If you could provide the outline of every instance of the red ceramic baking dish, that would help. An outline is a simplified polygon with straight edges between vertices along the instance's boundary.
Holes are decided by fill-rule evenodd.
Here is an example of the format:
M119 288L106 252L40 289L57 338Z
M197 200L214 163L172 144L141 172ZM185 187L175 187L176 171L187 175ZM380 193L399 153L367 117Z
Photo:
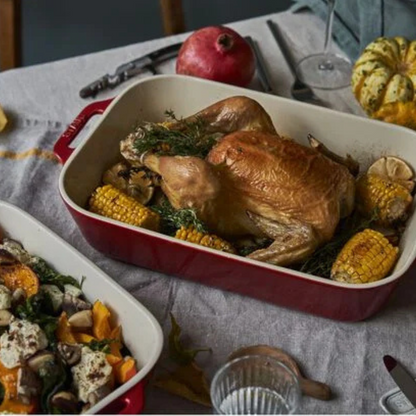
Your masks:
M42 257L53 267L61 273L72 276L80 281L85 276L82 289L88 300L100 300L108 306L123 329L123 338L132 355L136 360L139 371L132 378L89 409L86 413L91 414L137 414L142 412L145 403L144 390L146 378L152 370L160 355L163 344L163 334L160 326L151 313L131 295L80 253L34 218L20 209L0 200L0 226L6 236L20 242L29 253Z
M166 110L173 110L177 117L186 117L226 97L244 95L257 100L271 116L277 131L306 145L308 132L339 154L351 154L365 168L375 158L385 155L395 155L403 158L416 168L416 133L408 129L381 122L250 90L190 77L174 75L161 75L138 81L113 100L96 102L86 107L62 135L55 146L55 152L64 164L59 183L61 196L86 239L93 247L110 257L147 268L255 298L282 306L341 321L356 321L368 318L381 308L403 275L408 271L416 256L416 216L411 217L400 245L401 255L392 275L375 283L352 285L338 282L199 246L154 232L138 228L88 212L85 208L89 196L100 183L102 172L120 160L119 143L139 120L162 121ZM69 146L91 116L102 113L99 120L75 150Z

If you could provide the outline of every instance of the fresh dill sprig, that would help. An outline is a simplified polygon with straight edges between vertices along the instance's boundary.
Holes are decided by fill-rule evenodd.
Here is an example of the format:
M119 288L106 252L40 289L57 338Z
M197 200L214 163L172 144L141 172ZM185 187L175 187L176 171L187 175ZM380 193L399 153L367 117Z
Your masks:
M174 235L176 231L183 226L184 227L194 226L197 231L205 233L207 232L207 227L202 221L198 219L196 213L194 209L185 209L175 210L166 198L158 205L149 206L149 208L156 212L160 215L162 220L161 222L162 232L169 235Z
M151 151L159 155L193 156L205 158L216 142L216 137L206 133L206 123L202 118L197 118L192 122L176 119L172 110L164 112L169 119L181 124L179 129L170 129L165 124L140 125L136 128L136 132L141 131L134 143L134 149L138 154L142 154L147 151Z
M371 225L378 219L378 212L376 209L368 219L363 219L360 215L355 212L350 216L341 221L335 234L332 240L317 250L301 265L299 270L302 272L326 278L330 278L331 268L339 253L346 243L357 233L371 227Z

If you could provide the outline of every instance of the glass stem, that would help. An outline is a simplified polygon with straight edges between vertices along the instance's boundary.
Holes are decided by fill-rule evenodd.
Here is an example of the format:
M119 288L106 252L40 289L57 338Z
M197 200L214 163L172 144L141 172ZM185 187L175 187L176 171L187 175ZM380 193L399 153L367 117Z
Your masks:
M335 4L335 0L327 0L328 6L327 18L326 25L325 36L324 51L324 55L328 55L330 51L331 47L332 35L332 31L334 15ZM334 68L329 58L323 61L319 66L319 70L333 70Z

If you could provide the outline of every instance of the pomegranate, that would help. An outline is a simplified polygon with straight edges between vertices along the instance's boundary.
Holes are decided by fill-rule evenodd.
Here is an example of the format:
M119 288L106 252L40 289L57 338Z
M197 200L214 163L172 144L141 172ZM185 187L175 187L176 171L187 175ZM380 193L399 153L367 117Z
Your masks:
M196 31L188 37L182 46L179 52L176 64L176 73L198 77L243 87L247 86L250 82L255 72L255 58L250 46L244 38L235 31L229 28L222 26L209 26Z

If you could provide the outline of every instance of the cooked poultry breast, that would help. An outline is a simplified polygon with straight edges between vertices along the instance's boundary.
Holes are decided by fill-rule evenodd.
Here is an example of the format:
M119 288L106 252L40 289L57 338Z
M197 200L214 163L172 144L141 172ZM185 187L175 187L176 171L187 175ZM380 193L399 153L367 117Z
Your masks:
M205 115L216 128L227 133L211 150L205 160L197 157L179 156L160 156L150 153L142 155L141 162L148 168L161 176L161 187L174 209L191 208L196 210L198 217L208 225L210 231L231 239L247 235L269 237L275 240L269 247L255 251L248 257L279 265L286 265L301 261L311 254L319 245L331 239L341 217L351 214L354 205L355 181L348 168L313 149L280 137L268 123L269 118L258 112L261 122L250 120L250 112L245 112L244 126L252 125L262 126L259 131L250 128L229 132L217 118L225 115L230 118L231 110L229 106L224 112L224 102L220 102L223 109L212 114L212 106L205 110Z

